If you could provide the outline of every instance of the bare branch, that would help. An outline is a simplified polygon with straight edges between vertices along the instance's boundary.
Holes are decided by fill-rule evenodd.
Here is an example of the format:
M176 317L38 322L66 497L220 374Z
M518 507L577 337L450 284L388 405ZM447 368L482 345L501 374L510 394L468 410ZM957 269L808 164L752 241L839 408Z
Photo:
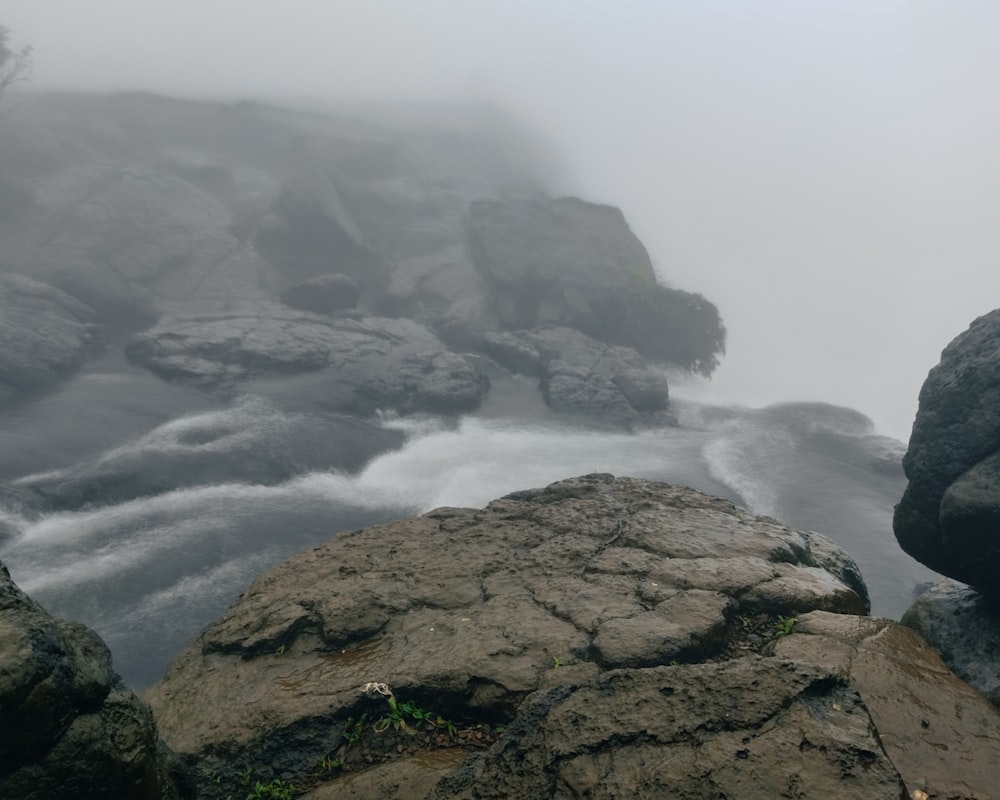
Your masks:
M6 27L0 25L0 98L9 86L15 83L29 78L32 65L31 56L34 49L30 46L24 46L20 50L16 50L9 44L10 32Z

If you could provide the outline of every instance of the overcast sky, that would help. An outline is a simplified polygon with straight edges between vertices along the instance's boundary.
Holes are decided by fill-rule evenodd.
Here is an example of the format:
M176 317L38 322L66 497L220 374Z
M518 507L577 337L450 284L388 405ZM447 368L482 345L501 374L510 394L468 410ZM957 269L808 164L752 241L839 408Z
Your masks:
M86 0L4 0L0 22L13 30L14 41L35 45L34 87L131 88L244 98L489 100L506 106L552 142L574 170L561 189L622 207L667 283L703 293L720 307L730 333L728 354L710 389L716 398L751 403L810 398L849 405L873 416L881 432L907 439L920 385L944 346L975 317L1000 305L1000 47L1000 2L949 0L606 0Z

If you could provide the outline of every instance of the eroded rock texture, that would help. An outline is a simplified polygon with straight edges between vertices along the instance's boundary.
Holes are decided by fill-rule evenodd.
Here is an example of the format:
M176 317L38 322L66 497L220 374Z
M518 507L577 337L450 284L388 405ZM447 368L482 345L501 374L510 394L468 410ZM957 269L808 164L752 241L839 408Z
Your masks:
M440 509L429 514L334 537L325 545L295 557L258 579L232 608L184 651L148 695L166 741L199 768L225 773L238 763L267 763L280 775L309 775L317 754L338 751L350 719L385 707L361 695L360 687L371 680L389 683L400 699L410 698L456 719L504 722L520 717L523 700L555 675L591 679L613 670L665 669L668 664L724 660L743 654L752 620L821 609L846 614L864 614L867 595L853 562L822 536L790 529L693 490L645 481L594 475L511 495L480 509ZM644 725L645 714L626 704L635 718L631 724ZM827 674L813 671L797 692ZM753 681L744 665L737 680Z
M87 627L53 617L16 587L5 567L0 563L0 716L0 796L20 800L50 800L54 798L123 798L147 800L193 796L193 789L171 754L159 744L151 710L130 691L113 671L110 654L101 639Z
M933 570L991 593L1000 585L1000 347L1000 309L978 318L942 352L941 362L931 370L920 392L920 404L903 465L910 482L895 512L894 530L902 548Z

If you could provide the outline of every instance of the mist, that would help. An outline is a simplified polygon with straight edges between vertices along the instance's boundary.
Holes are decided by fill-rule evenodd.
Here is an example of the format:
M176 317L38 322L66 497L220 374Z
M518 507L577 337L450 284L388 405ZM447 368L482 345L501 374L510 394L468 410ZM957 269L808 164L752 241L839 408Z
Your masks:
M664 283L703 294L718 305L729 333L727 355L702 396L754 406L784 400L818 400L850 406L870 416L881 433L907 440L921 383L945 344L1000 298L1000 232L996 225L999 55L992 41L1000 8L989 2L674 2L464 2L458 0L331 2L300 0L130 2L126 0L7 0L1 22L11 29L14 43L35 46L34 74L19 91L65 88L98 91L141 89L179 95L312 105L335 103L483 103L500 107L547 142L551 190L620 206L649 252Z

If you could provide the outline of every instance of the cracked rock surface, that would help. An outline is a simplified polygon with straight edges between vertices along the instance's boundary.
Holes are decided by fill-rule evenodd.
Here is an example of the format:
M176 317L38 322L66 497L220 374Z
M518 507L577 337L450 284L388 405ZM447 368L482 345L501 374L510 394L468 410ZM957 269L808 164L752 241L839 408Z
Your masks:
M753 615L790 616L818 609L844 614L864 614L867 596L852 561L820 535L796 531L694 490L642 480L592 475L510 495L479 509L442 508L420 516L333 537L327 544L294 557L259 578L224 615L187 647L147 695L165 742L192 762L216 774L244 763L269 763L278 774L297 774L340 745L347 718L374 711L358 689L368 681L388 682L400 699L411 698L452 718L505 722L522 717L524 698L541 687L571 679L600 679L611 671L660 670L673 663L709 662L699 669L725 674L730 657L741 655L746 626ZM774 669L743 665L738 679L750 684ZM826 675L812 672L799 691Z

